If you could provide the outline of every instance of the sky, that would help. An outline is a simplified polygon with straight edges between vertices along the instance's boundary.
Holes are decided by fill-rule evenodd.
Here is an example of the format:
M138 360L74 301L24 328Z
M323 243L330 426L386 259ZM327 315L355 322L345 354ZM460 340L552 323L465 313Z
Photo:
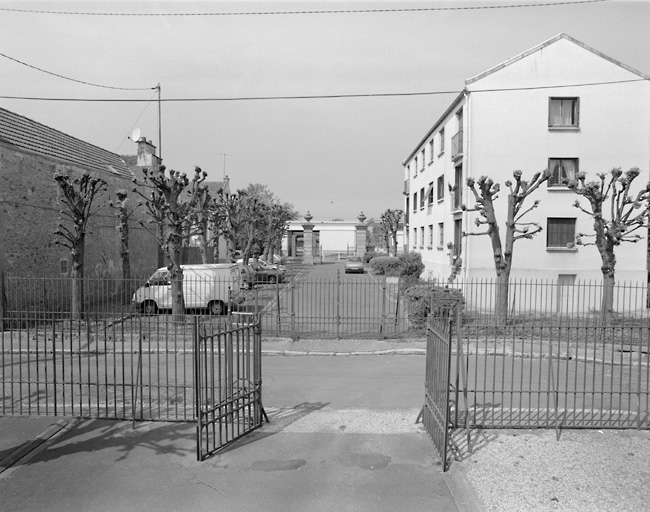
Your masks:
M403 208L403 162L462 89L466 80L563 32L610 57L650 75L650 0L573 3L569 0L399 1L173 1L0 1L0 106L117 154L135 154L137 145L128 138L136 128L158 148L166 167L192 174L196 165L208 173L209 181L220 181L227 174L233 191L254 183L265 184L281 201L291 203L301 216L310 211L314 221L355 220L362 211L367 218L377 218L388 208ZM161 103L157 102L157 83L161 86ZM381 12L312 12L386 10Z

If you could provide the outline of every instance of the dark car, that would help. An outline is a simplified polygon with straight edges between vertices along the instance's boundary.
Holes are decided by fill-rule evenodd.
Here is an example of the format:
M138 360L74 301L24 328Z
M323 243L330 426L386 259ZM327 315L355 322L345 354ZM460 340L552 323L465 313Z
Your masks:
M364 273L365 271L363 263L362 258L358 256L352 256L346 258L345 265L345 273Z
M256 261L250 259L248 265L239 264L242 272L242 280L246 288L250 289L256 284L262 284L266 283L271 284L279 283L283 282L283 273L275 269L265 269Z

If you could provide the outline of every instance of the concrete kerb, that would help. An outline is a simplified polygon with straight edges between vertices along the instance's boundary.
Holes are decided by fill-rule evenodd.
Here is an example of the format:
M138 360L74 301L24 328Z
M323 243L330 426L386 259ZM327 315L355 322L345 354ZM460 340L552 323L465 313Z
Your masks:
M262 350L262 354L266 356L365 356L400 355L426 355L426 349L410 348L408 349L392 349L368 351L351 351L347 352L343 351L312 351L290 350Z

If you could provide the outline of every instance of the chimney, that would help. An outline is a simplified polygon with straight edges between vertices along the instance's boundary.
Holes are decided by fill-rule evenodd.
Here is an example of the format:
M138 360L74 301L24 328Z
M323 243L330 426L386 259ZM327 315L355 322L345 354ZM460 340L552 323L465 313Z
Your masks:
M153 170L157 169L159 164L159 160L156 156L156 147L144 137L140 137L137 142L138 146L137 153L137 167L146 167Z

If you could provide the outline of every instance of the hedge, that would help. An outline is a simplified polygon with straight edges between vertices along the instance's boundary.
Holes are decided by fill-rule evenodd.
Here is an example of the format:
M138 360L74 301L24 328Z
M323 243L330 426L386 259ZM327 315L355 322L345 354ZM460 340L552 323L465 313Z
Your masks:
M440 314L447 311L454 306L462 308L465 302L464 297L461 290L432 284L419 284L410 287L405 292L405 297L408 307L408 317L412 327L419 329L424 328L427 322L428 316L432 314Z

